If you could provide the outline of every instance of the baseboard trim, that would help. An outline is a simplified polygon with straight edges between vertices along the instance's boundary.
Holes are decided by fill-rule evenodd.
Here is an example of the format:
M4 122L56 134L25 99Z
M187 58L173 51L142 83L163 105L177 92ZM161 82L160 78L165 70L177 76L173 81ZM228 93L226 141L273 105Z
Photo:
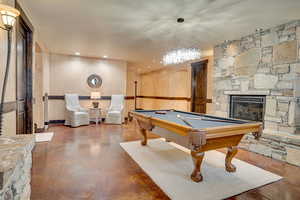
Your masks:
M48 95L48 99L51 100L64 100L64 95ZM90 97L91 96L79 96L79 100L91 100ZM96 100L111 100L111 96L101 96L101 98L99 99ZM133 100L134 98L134 96L125 96L125 98L124 96L125 100ZM44 95L43 100L45 97Z
M155 99L166 100L180 100L191 101L191 98L189 97L174 97L158 96L137 96L137 98Z
M65 120L51 120L50 119L49 124L64 124L65 122Z
M65 122L65 120L50 120L47 124L47 125L50 124L64 124ZM125 117L124 120L127 121L128 121L128 117ZM104 122L105 120L105 118L102 118L101 121ZM93 123L93 121L90 121L90 123Z

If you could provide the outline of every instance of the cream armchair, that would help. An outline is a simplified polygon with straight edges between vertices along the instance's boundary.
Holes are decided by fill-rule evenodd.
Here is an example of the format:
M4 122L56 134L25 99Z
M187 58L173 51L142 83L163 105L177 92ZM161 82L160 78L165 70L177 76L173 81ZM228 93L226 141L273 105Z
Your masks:
M89 120L89 115L88 110L85 109L80 106L79 102L79 98L78 94L65 94L65 125L73 127L77 127L83 125L89 125L90 121Z
M122 124L124 121L124 95L112 95L111 102L111 104L107 112L106 118L105 121L106 123L115 124Z

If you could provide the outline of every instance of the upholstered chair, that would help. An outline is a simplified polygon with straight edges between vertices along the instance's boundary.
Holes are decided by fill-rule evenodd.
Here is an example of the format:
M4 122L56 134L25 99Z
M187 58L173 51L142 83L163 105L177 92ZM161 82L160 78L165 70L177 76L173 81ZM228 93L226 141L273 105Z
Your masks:
M83 125L89 125L89 123L90 123L88 110L85 109L80 106L79 102L79 98L78 94L65 94L65 125L73 127L77 127Z
M105 122L111 124L122 124L124 121L124 95L112 95L111 102L111 104L107 112L107 113L106 117Z

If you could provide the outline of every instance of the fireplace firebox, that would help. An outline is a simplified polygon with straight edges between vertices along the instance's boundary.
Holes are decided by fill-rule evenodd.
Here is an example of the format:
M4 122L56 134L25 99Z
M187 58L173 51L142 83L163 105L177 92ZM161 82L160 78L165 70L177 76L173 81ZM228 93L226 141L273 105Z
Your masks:
M240 95L231 95L230 98L230 117L232 118L241 119L259 122L263 122L264 116L265 106L265 102L266 96L262 96L256 95L258 96Z

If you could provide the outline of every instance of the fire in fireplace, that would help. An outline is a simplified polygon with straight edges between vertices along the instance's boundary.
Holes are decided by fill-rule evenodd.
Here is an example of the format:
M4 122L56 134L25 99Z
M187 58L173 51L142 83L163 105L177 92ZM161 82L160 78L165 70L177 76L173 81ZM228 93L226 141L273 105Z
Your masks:
M230 117L233 118L248 120L254 121L263 122L264 117L265 103L266 96L259 96L239 95L231 95L230 98Z

